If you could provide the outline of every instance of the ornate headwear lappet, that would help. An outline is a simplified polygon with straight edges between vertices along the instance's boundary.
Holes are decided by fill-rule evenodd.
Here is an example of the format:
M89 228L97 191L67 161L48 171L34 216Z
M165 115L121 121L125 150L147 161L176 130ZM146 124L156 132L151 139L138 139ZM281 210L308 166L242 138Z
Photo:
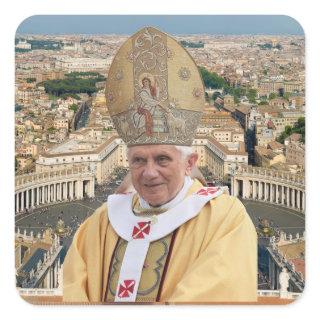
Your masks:
M115 56L109 71L106 86L106 102L111 116L119 135L128 146L150 144L169 144L191 146L205 103L203 83L196 64L189 54L178 42L168 35L152 27L145 27L129 38L121 47Z

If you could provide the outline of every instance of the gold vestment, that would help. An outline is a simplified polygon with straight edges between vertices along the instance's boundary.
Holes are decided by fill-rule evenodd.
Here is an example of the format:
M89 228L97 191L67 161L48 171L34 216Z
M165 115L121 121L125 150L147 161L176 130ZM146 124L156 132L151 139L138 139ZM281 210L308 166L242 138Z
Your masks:
M237 198L223 194L207 203L196 217L183 224L175 232L174 241L165 265L166 272L162 272L161 282L156 300L161 303L178 303L253 302L257 300L257 236L254 226L243 205ZM110 269L115 249L119 239L108 219L107 206L104 204L79 227L65 259L63 272L64 280L63 286L64 290L63 295L64 302L83 303L100 303L105 302ZM187 194L191 194L201 188L201 184L196 179Z

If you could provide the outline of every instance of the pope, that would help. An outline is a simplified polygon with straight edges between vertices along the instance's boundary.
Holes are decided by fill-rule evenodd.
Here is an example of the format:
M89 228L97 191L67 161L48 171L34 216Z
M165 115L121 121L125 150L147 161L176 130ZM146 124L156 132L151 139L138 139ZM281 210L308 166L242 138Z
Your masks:
M63 302L84 303L185 303L254 302L257 298L257 238L255 229L242 203L236 198L228 195L224 187L205 187L196 167L198 156L191 147L205 102L203 84L196 65L185 49L170 36L152 27L146 27L136 33L123 44L116 55L109 70L106 87L107 106L119 135L128 146L128 160L130 172L116 194L109 196L107 202L82 224L77 231L64 262ZM152 98L152 106L145 98L148 93Z

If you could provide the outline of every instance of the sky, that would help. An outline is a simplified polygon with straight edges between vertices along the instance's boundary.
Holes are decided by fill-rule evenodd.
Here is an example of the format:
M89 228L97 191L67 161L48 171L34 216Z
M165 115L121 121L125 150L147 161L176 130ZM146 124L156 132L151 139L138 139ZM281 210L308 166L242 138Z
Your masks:
M165 32L173 34L222 34L226 35L253 34L284 35L304 35L304 32L300 24L294 19L288 16L282 15L179 15L92 15L36 15L28 18L21 22L17 29L17 34L123 34L130 34L145 26L153 26L158 28Z

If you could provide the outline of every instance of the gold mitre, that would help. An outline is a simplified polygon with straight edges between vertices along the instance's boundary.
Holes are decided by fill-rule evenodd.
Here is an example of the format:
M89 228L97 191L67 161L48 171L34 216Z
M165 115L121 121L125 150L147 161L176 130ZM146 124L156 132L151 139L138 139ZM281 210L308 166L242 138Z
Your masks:
M152 27L145 27L129 38L121 47L115 56L109 70L106 87L106 100L109 111L117 131L120 136L128 146L148 144L160 144L191 145L205 104L203 81L194 61L186 50L175 40L170 36Z

